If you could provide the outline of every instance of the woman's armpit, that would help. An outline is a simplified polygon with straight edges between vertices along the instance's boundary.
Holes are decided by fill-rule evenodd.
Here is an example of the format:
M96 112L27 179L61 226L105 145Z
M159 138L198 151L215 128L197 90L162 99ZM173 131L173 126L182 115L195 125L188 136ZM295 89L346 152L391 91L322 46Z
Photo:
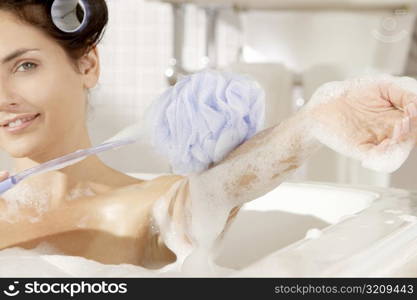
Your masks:
M181 251L185 248L188 248L193 244L189 234L190 212L190 205L189 178L182 176L175 176L179 179L171 178L169 179L176 179L169 183L169 188L161 195L155 201L152 207L151 214L151 222L150 231L154 234L158 236L159 242L153 246L157 246L162 251L165 246L174 252Z
M174 196L170 200L168 211L170 217L175 230L179 233L181 233L184 241L185 242L190 245L193 243L189 235L190 226L191 218L191 207L190 190L190 186L188 178L184 177L181 181L180 185L176 190Z
M192 247L193 243L191 223L191 209L190 186L190 182L189 177L181 177L180 179L175 181L170 188L161 199L158 199L154 206L153 216L154 218L154 231L158 236L159 241L157 246L162 251L166 248L176 252L178 249L181 253L185 249ZM233 222L235 220L242 205L239 205L232 208L229 213L227 220L223 229L219 236L221 240Z
M190 185L189 178L183 177L182 181L176 189L173 195L170 200L168 209L168 213L172 223L177 233L181 232L183 239L187 244L192 245L191 228L191 217L192 219L191 210ZM234 207L230 210L229 215L224 228L221 233L220 237L226 232L231 225L235 219L242 205L239 205Z
M175 262L177 258L174 252L169 249L164 242L160 234L151 231L147 240L147 244L141 263L142 266L149 269L158 269L168 264Z

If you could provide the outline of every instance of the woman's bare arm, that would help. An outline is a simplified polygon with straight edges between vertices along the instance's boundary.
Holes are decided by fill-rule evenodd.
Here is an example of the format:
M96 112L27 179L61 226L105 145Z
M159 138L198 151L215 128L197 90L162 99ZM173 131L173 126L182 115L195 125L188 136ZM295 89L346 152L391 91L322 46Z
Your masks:
M262 131L235 149L220 162L203 172L190 178L190 185L194 195L199 194L201 199L227 201L233 207L258 198L276 187L301 165L314 153L319 149L321 144L310 134L309 125L308 111L302 110L277 125Z
M171 192L175 194L165 195L154 209L154 216L158 226L165 235L160 237L165 241L167 247L184 259L189 253L191 245L211 249L216 241L222 239L228 227L232 222L240 208L244 203L257 198L278 186L285 178L299 167L310 156L319 149L321 144L310 135L308 118L307 112L299 112L275 126L262 131L238 147L217 164L212 166L204 172L183 177L177 187L173 187Z

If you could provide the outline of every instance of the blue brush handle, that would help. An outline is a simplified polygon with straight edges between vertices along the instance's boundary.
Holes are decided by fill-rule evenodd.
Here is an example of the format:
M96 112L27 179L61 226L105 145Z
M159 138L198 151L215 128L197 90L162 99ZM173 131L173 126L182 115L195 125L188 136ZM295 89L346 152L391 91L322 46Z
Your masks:
M5 181L0 182L0 194L2 194L17 184L17 181L16 181L14 176L11 176L4 180Z
M52 160L48 161L37 166L31 168L9 177L0 183L0 195L2 194L14 186L22 180L29 176L49 171L56 170L63 168L68 165L73 164L81 160L90 155L93 155L107 150L119 148L119 147L136 142L136 140L134 139L127 138L122 140L107 142L91 148L78 150L74 152Z

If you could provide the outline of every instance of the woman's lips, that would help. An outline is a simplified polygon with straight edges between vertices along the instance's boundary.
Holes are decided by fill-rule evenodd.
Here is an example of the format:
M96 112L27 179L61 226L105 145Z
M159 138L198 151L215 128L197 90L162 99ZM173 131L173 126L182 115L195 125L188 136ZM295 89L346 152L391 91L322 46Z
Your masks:
M40 115L41 114L37 114L35 118L31 120L24 122L20 125L15 127L3 126L2 128L8 132L11 133L16 134L21 132L26 128L30 126L35 122L36 122Z

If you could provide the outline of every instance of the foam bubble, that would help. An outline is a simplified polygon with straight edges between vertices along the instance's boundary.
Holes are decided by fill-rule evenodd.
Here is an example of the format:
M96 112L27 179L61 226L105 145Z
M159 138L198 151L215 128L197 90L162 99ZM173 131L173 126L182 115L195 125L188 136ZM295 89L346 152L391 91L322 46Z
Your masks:
M2 216L4 220L8 220L10 222L16 222L22 219L23 217L20 213L22 209L29 209L35 214L24 217L33 222L38 222L41 215L48 210L51 194L47 191L38 189L24 182L23 182L11 189L5 192L1 197L5 200L6 206L6 210Z
M318 123L314 124L312 124L311 131L314 136L323 144L337 152L348 157L361 161L361 165L366 168L379 172L387 173L391 173L397 170L405 162L414 146L414 142L410 140L394 145L389 146L385 152L378 152L375 148L368 151L361 151L357 146L347 143L343 136L335 133L330 129Z
M384 211L384 212L392 214L400 214L403 212L400 210L387 209L385 210Z
M375 171L387 173L391 173L399 169L406 160L414 147L414 141L410 140L400 143L389 148L385 151L381 153L373 149L364 154L362 161L362 166Z
M69 191L69 192L66 196L66 200L68 200L70 201L78 198L83 197L95 196L97 194L89 187L85 188L75 188Z

